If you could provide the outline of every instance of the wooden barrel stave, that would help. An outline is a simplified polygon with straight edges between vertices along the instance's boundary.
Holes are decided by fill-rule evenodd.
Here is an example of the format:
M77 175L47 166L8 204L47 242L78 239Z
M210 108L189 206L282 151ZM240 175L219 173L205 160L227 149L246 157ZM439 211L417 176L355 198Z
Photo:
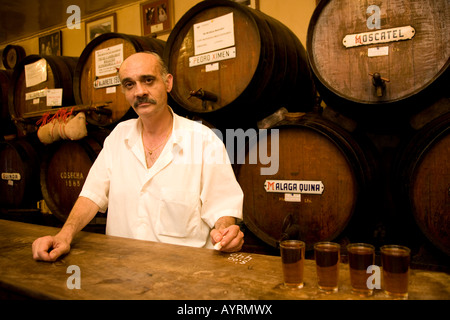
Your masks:
M8 93L12 75L13 71L11 70L0 70L0 110L1 114L0 123L0 134L1 132L0 139L1 139L5 136L9 135L16 134L17 130L12 120L9 112L8 101Z
M450 158L450 112L436 118L412 135L399 151L393 173L399 211L404 213L398 217L399 223L407 224L411 217L415 221L416 225L432 244L446 254L450 256L450 168L448 159Z
M38 173L41 155L39 143L36 139L24 137L6 141L0 141L0 162L2 177L0 181L1 186L0 197L0 204L2 208L14 209L31 208L36 208L36 202L41 199L41 195L39 185L39 175ZM7 177L11 174L15 176Z
M260 163L250 164L249 157L251 151L247 150L245 161L236 168L236 176L244 192L244 223L257 237L275 248L283 237L292 237L301 239L310 246L317 241L332 240L342 233L349 223L355 211L361 204L376 177L377 164L371 148L362 147L359 142L346 131L316 115L309 114L298 120L285 121L270 129L279 129L279 169L276 174L268 176L261 175L260 169L266 166ZM301 194L301 202L288 202L284 197L284 193L266 192L264 187L267 180L321 181L325 187L323 194ZM268 148L270 151L272 140L267 137Z
M31 99L27 99L25 94L45 89L53 89L62 88L62 107L67 106L73 106L75 103L73 92L73 76L77 58L73 57L57 56L49 56L29 55L20 62L13 74L8 94L8 101L9 111L11 116L19 130L25 131L25 133L32 133L37 130L36 121L43 115L27 118L27 113L39 112L50 109L45 98ZM26 65L36 62L41 59L45 59L47 63L47 80L30 87L26 87L25 73L24 69Z
M23 47L16 45L7 45L2 51L2 58L3 66L7 69L12 70L26 57L26 53Z
M88 173L99 152L101 151L103 142L109 131L95 131L89 133L89 136L78 141L59 141L48 147L40 168L40 179L42 194L45 201L52 214L62 222L66 220L81 190Z
M278 21L256 10L227 1L203 1L189 10L179 21L171 33L165 49L164 56L169 66L169 70L174 76L174 86L171 95L176 103L190 112L201 114L219 127L235 127L253 125L259 120L271 114L283 106L292 111L310 111L314 106L314 93L311 76L304 48L292 32ZM227 15L233 13L236 57L218 62L218 70L207 71L205 65L189 66L189 58L195 57L193 25ZM201 88L217 95L217 101L212 101L190 96L190 92Z
M165 42L161 40L147 37L142 37L117 33L108 33L99 36L90 42L83 51L81 55L75 70L73 90L77 104L83 104L112 102L106 105L108 109L112 111L112 115L103 114L92 112L87 112L87 121L92 124L98 126L105 126L114 125L123 120L136 116L134 111L126 100L122 92L120 87L112 86L105 88L94 89L94 81L98 79L104 79L115 75L115 73L96 77L95 52L117 45L123 45L123 60L134 53L144 51L154 51L158 53L162 56Z
M190 17L184 16L175 28L172 34L180 36L169 38L164 54L165 59L169 65L169 70L174 76L175 84L182 83L187 83L184 87L175 86L171 93L172 97L181 105L191 111L201 112L203 108L201 100L195 99L188 99L190 90L197 90L207 83L208 85L205 89L218 95L217 105L226 105L231 103L235 97L243 93L245 89L251 80L250 75L256 71L259 56L246 59L241 63L241 61L231 59L226 61L226 68L233 70L235 72L241 68L246 68L247 72L243 76L244 80L232 84L228 83L224 73L217 74L219 81L213 81L210 73L202 72L203 66L197 66L187 69L189 64L189 58L194 50L194 44L192 40L194 37L192 28L183 28L183 21L189 22L189 25L201 22L211 18L233 12L231 8L226 8L222 10L218 8L214 8L208 11L201 11L194 17ZM255 51L259 49L259 43L255 40L260 36L255 26L240 37L236 38L237 45L241 42L247 43L256 44ZM240 11L236 11L236 19L237 23L244 21L245 15ZM196 77L189 77L188 69L195 73ZM181 104L185 99L187 100L185 105ZM241 28L245 26L238 25L237 28ZM269 81L266 78L261 80ZM211 109L205 109L206 112Z
M369 8L370 4L365 1L341 0L327 0L320 3L314 12L308 29L307 44L307 51L316 84L320 94L327 104L349 116L368 123L384 124L395 127L397 121L402 119L424 107L445 85L444 78L450 63L450 45L448 29L450 25L450 6L447 1L419 0L379 1L376 5L380 10L380 16ZM384 32L388 29L412 26L415 30L412 39L370 44L346 48L343 43L344 36L372 32ZM377 72L390 81L384 83L383 93L379 97L370 75ZM380 27L369 29L368 24L379 18ZM369 57L369 50L378 50L385 52L381 55ZM425 103L417 103L419 98Z

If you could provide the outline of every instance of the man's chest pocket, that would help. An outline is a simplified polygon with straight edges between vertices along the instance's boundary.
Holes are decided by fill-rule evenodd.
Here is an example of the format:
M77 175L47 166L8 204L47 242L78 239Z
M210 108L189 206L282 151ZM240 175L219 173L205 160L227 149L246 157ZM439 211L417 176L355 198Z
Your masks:
M158 233L165 236L178 237L186 237L195 231L195 228L201 223L199 198L198 194L181 189L163 188L162 191L162 196L159 202L159 207L157 229Z

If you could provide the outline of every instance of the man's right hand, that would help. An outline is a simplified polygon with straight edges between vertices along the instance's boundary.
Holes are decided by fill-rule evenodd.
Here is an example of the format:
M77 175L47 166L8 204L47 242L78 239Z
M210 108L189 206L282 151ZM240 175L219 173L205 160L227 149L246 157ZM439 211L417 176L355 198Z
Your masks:
M37 239L33 242L32 247L33 258L36 260L49 261L49 262L57 260L61 256L68 253L70 250L70 243L62 239L57 236L46 236Z
M88 224L100 209L92 200L84 197L79 197L75 203L73 208L62 229L54 236L47 236L36 239L32 245L33 258L36 260L49 261L55 261L61 256L68 253L70 250L70 245L74 236Z

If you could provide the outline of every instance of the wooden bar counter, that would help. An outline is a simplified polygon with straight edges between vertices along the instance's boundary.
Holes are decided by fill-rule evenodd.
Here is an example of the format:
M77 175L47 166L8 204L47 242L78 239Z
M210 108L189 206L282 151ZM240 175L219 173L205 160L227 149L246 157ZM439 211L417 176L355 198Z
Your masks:
M339 292L327 295L319 291L316 282L315 261L305 259L305 287L299 290L285 289L282 284L282 274L280 257L241 252L230 254L207 249L202 249L114 237L95 233L81 232L74 240L70 253L54 263L40 262L32 260L31 245L38 236L53 235L60 229L24 223L0 220L0 291L3 297L16 297L38 299L122 299L209 300L269 300L316 299L345 300L354 299L377 300L390 299L380 290L375 290L373 297L360 297L351 293L350 288L348 264L341 264ZM450 274L413 269L410 276L409 299L432 300L450 299ZM73 265L80 267L80 289L69 289L67 284L73 274L68 267Z

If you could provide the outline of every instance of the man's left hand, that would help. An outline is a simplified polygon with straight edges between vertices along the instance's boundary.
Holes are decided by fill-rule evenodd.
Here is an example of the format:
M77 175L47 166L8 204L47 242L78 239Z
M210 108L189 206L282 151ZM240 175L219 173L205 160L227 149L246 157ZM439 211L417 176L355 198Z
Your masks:
M241 250L244 242L244 234L240 229L238 225L234 224L224 228L215 229L217 228L211 230L210 234L213 245L220 242L221 247L219 251L228 252L236 252Z

